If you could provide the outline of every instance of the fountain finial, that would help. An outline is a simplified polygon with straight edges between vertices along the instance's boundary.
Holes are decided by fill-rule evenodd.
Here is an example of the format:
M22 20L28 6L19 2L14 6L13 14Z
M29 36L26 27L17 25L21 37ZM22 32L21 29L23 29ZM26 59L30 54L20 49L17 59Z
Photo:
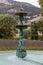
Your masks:
M24 10L21 4L20 6L20 11L23 11Z

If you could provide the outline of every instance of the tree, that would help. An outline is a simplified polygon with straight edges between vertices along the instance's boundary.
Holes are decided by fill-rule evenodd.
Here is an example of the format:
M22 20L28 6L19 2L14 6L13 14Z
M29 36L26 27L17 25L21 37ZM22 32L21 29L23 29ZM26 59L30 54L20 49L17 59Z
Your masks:
M38 0L39 2L40 7L41 5L42 13L41 11L43 17L43 0Z
M30 30L26 30L22 31L24 32L24 39L30 39L31 34Z
M39 0L39 4L41 7L42 9L43 7L43 0Z
M7 38L5 39L14 38L12 37L16 34L14 34L16 30L16 28L14 32L14 25L16 24L16 20L15 19L12 15L4 14L2 15L0 15L0 38Z
M41 12L42 18L40 22L39 21L40 26L40 30L42 33L42 40L43 38L43 0L38 0L39 2L40 7L41 5L41 9L42 11Z
M36 23L32 23L31 26L31 39L34 40L38 40L38 33L37 30L38 32L37 28L37 24Z
M38 31L42 33L42 41L43 39L43 19L37 23L38 25Z

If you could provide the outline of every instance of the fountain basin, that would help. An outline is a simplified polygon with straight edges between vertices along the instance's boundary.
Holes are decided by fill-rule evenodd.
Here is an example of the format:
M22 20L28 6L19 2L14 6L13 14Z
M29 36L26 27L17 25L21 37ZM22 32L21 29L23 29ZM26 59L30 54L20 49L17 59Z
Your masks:
M19 29L25 29L31 25L16 25L15 27Z
M27 12L19 11L20 12L16 12L15 15L26 16L27 14Z
M43 65L43 51L27 51L27 56L24 58L18 58L16 55L16 51L12 52L14 51L10 52L0 52L0 65Z

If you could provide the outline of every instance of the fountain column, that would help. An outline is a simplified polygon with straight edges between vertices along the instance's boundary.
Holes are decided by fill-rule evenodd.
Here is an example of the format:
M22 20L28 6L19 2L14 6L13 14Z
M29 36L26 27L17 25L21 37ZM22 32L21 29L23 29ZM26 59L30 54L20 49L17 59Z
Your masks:
M18 57L23 58L26 56L26 51L24 47L23 36L24 38L23 34L23 30L21 26L19 34L19 43L16 54Z

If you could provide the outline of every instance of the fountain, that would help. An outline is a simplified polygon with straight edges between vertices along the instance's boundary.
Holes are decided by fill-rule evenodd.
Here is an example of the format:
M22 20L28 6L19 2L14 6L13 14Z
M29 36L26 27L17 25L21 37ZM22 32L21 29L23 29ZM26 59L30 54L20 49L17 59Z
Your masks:
M25 48L24 49L23 37L24 37L23 34L23 29L27 28L29 25L23 25L23 20L25 15L26 17L27 13L28 12L24 12L22 7L20 10L20 11L15 13L15 15L18 15L20 20L20 25L18 25L14 26L20 30L19 35L19 43L16 54L18 57L22 58L26 57L27 54Z
M14 26L20 30L19 35L19 44L16 52L15 50L14 52L12 51L0 52L0 65L43 65L43 51L38 52L40 51L36 52L38 51L26 51L24 47L23 38L24 37L23 34L23 29L27 28L29 25L23 25L23 22L22 22L24 18L23 17L27 15L27 13L22 11L22 8L20 12L16 12L15 15L18 15L21 23L22 24L18 25Z

